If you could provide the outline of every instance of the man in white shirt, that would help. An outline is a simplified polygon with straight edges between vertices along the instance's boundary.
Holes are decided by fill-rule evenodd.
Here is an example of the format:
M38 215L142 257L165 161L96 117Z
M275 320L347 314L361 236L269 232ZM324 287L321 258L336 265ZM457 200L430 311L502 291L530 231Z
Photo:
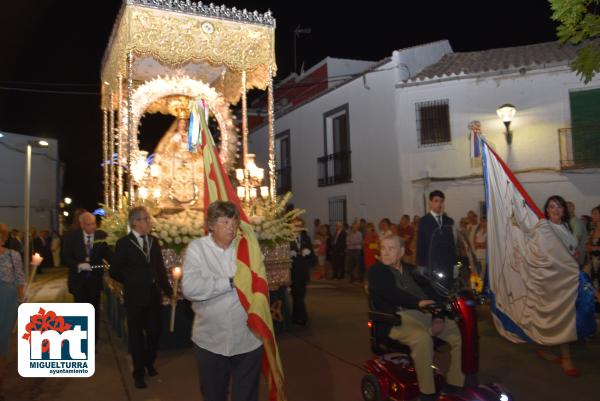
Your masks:
M207 211L207 223L210 234L194 241L188 246L183 267L182 289L185 298L191 301L195 316L192 331L192 335L200 376L201 390L205 401L226 401L230 379L232 382L231 401L256 401L258 397L258 388L263 350L262 343L250 330L247 325L247 313L241 303L233 283L237 267L236 262L236 248L238 240L239 213L235 204L224 201L217 201L210 204Z

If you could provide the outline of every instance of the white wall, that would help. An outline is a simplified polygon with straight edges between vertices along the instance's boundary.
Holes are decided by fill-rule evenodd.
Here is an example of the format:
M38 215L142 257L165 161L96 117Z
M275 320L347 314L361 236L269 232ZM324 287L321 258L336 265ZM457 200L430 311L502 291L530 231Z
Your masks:
M23 229L24 219L23 199L24 191L25 159L25 149L28 141L42 139L29 136L7 133L3 132L4 137L0 138L0 222L7 224L11 228ZM38 229L51 229L53 220L57 212L57 199L59 199L58 176L59 172L58 151L58 144L56 140L46 139L50 144L49 148L33 148L32 155L30 226Z
M571 127L570 118L569 90L585 87L574 74L564 67L505 77L470 79L457 79L444 82L398 87L396 99L398 105L396 127L400 138L398 151L401 163L403 194L403 204L412 206L410 213L423 213L422 200L423 193L435 189L447 189L447 207L449 214L458 217L463 216L467 210L476 208L479 201L484 198L481 180L460 180L452 182L431 182L427 185L412 183L417 179L425 177L459 177L482 173L480 168L471 168L469 156L468 123L478 119L482 124L482 132L513 171L548 168L556 173L516 174L541 208L549 195L558 194L574 201L580 214L600 202L600 177L599 173L591 174L563 173L558 171L560 165L558 128ZM450 119L452 140L451 144L431 147L418 147L415 103L449 98ZM495 113L497 107L505 103L512 103L518 110L511 126L513 137L512 145L508 145L504 136L504 126ZM586 87L590 89L600 85L599 78Z
M565 67L526 72L522 75L460 79L411 86L398 83L404 69L415 75L420 68L436 61L451 50L446 40L423 46L424 51L419 53L417 48L406 49L394 55L392 61L378 68L386 71L367 74L364 81L359 78L305 104L276 120L275 133L290 130L293 204L307 210L305 217L310 228L313 218L328 221L328 198L343 195L347 197L349 221L358 216L375 222L386 216L396 223L402 214L423 214L426 210L424 196L434 189L440 189L447 193L447 212L456 219L464 216L469 209L477 210L484 196L481 168L471 168L469 156L468 123L476 119L481 122L483 132L499 154L514 172L535 169L547 169L543 171L516 173L540 208L548 196L558 194L575 203L579 214L586 213L600 202L600 174L596 171L560 172L558 129L570 126L569 90L584 88L577 76ZM352 157L352 183L318 187L318 157L323 156L324 129L323 114L346 103L349 105L349 123ZM415 103L449 98L452 143L442 146L418 147ZM514 132L512 145L508 146L504 136L504 126L496 115L496 108L505 103L512 103L518 110L510 129ZM249 135L250 149L256 154L259 165L266 167L267 153L267 135L264 127ZM600 87L600 77L585 88ZM392 68L407 63L408 68Z
M327 64L327 71L329 79L342 76L361 73L376 64L376 62L359 60L343 59L328 57L326 58ZM329 81L328 88L339 85L342 82L338 80Z
M399 178L394 153L388 149L397 147L392 116L394 112L394 81L395 71L369 73L365 81L370 89L365 88L362 79L358 79L318 98L296 109L276 120L275 133L290 130L293 204L297 207L306 209L305 220L310 223L315 218L320 218L323 222L328 221L328 198L346 195L349 220L361 217L371 219L394 213L397 208L394 203L399 193L399 186L390 184L398 182ZM318 187L318 158L324 155L324 114L347 103L349 110L349 125L351 148L352 183L348 183L323 187ZM267 144L266 126L249 135L249 149L257 155L257 160L262 166L266 166ZM384 65L380 69L386 69L390 65Z

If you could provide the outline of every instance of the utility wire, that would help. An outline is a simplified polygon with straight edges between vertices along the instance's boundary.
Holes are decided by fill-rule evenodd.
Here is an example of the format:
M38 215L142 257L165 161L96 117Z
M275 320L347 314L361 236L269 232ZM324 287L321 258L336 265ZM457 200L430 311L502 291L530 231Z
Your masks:
M86 83L67 83L45 82L22 81L10 81L0 80L0 84L19 85L25 85L56 86L86 86L88 87L93 86L97 87L101 84L97 83L96 84Z
M291 89L315 86L319 84L341 82L353 79L363 75L388 71L397 68L396 66L389 68L377 69L370 71L362 72L354 74L347 74L330 77L325 79L300 82L275 89ZM37 89L33 88L28 88L13 86L0 86L0 90L21 92L26 93L40 93L66 95L83 95L100 96L99 92L76 91L68 90ZM6 85L7 84L50 86L71 86L75 87L80 86L98 86L98 84L83 84L53 83L30 82L22 81L0 81L0 84ZM283 80L275 83L275 85L280 84Z
M98 96L101 94L98 92L91 92L69 91L50 90L40 89L22 88L16 87L8 87L0 86L0 90L9 91L23 92L30 93L44 93L49 94L72 95L87 95Z

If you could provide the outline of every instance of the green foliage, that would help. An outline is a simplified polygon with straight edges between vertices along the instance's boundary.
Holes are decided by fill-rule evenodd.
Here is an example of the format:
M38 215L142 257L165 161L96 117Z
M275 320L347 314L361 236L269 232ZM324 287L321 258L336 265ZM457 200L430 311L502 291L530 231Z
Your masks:
M600 10L600 0L549 0L553 13L551 18L560 24L557 29L557 34L559 41L563 44L567 43L575 45L579 44L584 41L594 39L600 37L600 16L598 13ZM578 50L576 58L571 64L571 68L583 79L586 84L590 82L595 75L600 71L600 50L599 41L590 41Z

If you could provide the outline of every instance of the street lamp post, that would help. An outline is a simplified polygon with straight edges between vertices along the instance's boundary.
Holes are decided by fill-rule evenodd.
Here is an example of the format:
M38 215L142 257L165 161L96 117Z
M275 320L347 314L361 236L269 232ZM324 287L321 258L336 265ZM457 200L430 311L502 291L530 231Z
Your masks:
M39 147L44 148L49 146L48 142L44 140L39 140L37 141L29 141L26 148L25 174L24 185L24 265L26 276L29 280L30 268L30 239L29 235L30 219L30 200L31 178L31 169L32 147Z

